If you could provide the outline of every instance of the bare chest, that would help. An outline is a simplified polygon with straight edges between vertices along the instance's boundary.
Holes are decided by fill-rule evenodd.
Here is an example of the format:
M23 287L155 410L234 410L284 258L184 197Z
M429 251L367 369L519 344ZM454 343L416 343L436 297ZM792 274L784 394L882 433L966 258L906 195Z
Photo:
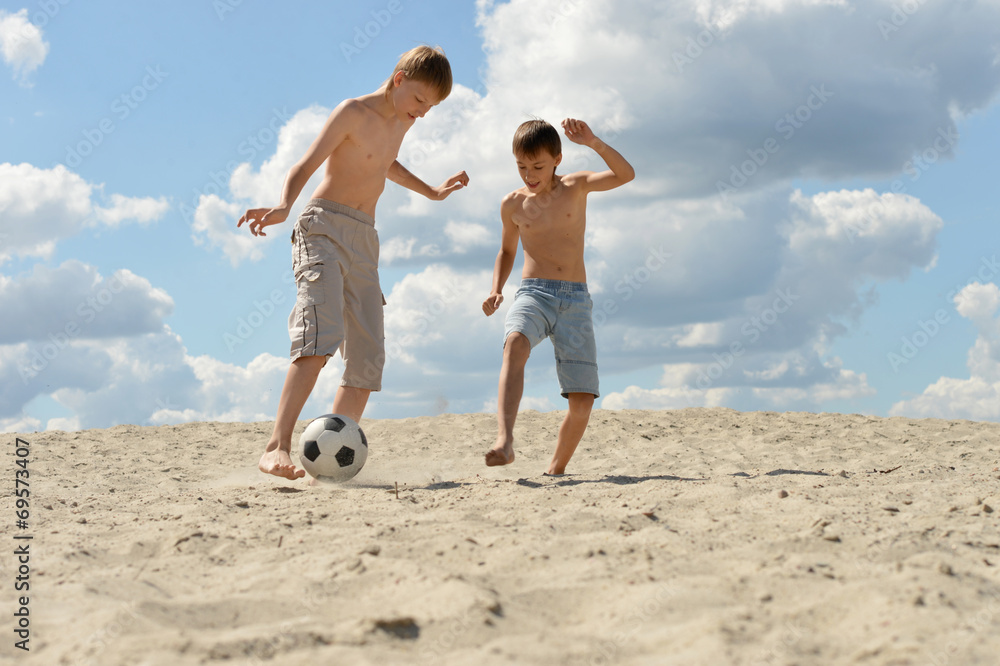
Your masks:
M585 205L570 193L564 191L561 195L541 195L525 199L521 201L513 216L513 221L517 226L522 237L573 237L581 234L585 223Z
M385 172L397 157L403 137L403 133L390 130L380 123L371 123L364 125L354 132L348 135L334 153L338 162L349 168L367 172L372 171Z

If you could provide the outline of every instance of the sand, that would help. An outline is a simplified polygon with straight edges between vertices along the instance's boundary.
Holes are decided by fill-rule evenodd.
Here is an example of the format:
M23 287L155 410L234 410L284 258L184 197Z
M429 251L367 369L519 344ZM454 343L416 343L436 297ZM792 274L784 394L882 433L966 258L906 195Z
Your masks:
M372 450L363 472L349 484L317 486L266 477L255 466L272 424L208 423L29 434L31 486L30 551L30 653L14 649L13 586L13 497L7 500L2 566L4 615L3 663L184 666L190 664L419 664L670 665L781 664L1000 664L1000 424L810 413L741 413L723 408L675 411L596 411L566 477L543 477L562 413L523 412L518 423L517 461L505 468L485 468L481 457L496 435L493 415L477 414L363 422ZM7 479L13 487L14 436L8 434Z

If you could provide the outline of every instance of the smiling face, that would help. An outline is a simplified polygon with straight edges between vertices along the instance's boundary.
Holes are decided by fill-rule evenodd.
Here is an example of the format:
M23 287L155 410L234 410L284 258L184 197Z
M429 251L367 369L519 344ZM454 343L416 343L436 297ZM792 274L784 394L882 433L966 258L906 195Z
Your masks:
M548 191L553 185L555 170L561 161L561 155L553 156L548 150L542 149L533 155L529 155L514 153L519 173L529 191L535 193Z
M394 87L391 92L393 104L397 118L404 123L411 124L417 119L423 117L429 110L440 102L433 86L427 83L411 79L402 72L397 72L392 79Z

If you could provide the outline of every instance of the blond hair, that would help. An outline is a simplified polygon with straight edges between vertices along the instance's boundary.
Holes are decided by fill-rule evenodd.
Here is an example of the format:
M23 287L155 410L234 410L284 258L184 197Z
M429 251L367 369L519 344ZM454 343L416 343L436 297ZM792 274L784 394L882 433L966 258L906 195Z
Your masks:
M449 96L452 86L452 74L449 62L441 48L422 45L412 49L401 56L386 84L386 92L392 90L392 82L398 72L403 72L407 78L424 83L432 87L441 102Z

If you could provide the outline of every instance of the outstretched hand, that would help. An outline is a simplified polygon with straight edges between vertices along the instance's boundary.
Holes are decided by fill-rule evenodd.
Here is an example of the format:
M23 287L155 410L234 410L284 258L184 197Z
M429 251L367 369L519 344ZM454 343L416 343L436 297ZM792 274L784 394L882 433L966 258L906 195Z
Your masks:
M482 308L487 317L496 312L504 299L502 293L491 293L489 297L483 302Z
M255 209L248 209L237 223L237 228L247 222L251 233L255 236L267 236L263 231L264 227L282 223L287 218L288 210L281 208L259 208Z
M444 199L453 192L467 186L469 182L469 178L465 171L461 171L450 178L442 185L433 189L435 194L434 199L439 201Z
M571 142L583 145L590 146L598 139L585 121L568 118L563 120L561 124L567 137Z

